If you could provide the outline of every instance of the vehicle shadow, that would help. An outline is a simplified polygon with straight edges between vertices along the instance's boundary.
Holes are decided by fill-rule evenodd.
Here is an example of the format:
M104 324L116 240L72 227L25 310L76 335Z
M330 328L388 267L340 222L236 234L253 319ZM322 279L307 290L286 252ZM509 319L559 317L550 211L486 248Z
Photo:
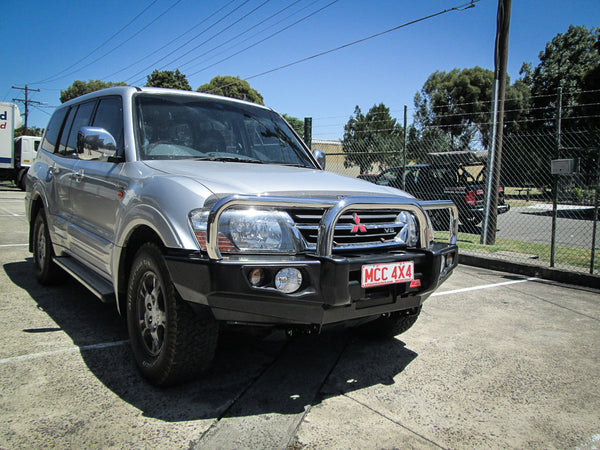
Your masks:
M126 323L118 315L114 304L103 304L74 280L67 279L63 285L46 287L38 284L32 274L32 261L27 260L5 264L3 269L13 283L26 291L37 304L59 327L51 331L64 331L79 349L84 362L97 379L124 401L142 411L145 416L173 422L203 419L217 419L226 415L239 417L272 413L283 414L301 414L307 404L318 403L324 399L378 384L393 384L394 378L418 356L398 340L376 341L364 339L344 330L327 332L322 334L289 338L282 332L275 332L266 337L253 334L228 331L223 334L213 366L197 380L181 385L163 389L152 386L141 377L135 365L127 340ZM22 330L29 333L43 330ZM303 401L294 401L299 395ZM100 347L104 343L115 344ZM61 378L61 374L49 375Z

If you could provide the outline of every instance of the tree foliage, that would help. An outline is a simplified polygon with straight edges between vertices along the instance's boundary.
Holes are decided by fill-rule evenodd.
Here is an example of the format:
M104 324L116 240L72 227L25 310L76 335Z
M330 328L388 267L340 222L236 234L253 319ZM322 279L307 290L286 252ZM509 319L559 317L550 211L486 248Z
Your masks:
M580 93L578 101L580 105L581 113L588 125L599 129L598 121L598 117L600 117L600 63L589 69L582 74L582 92ZM600 31L596 35L596 40L592 51L595 51L600 61Z
M252 88L248 82L237 77L226 75L228 76L216 76L209 81L211 82L201 85L196 91L201 92L224 96L247 101L259 104L264 106L264 101L263 97L259 92Z
M30 136L42 136L44 129L37 127L35 127L29 126L25 133L25 128L23 125L22 127L16 128L14 131L14 137L18 137L23 135Z
M583 125L579 116L578 101L584 88L589 87L590 78L586 78L586 73L591 78L600 65L600 55L596 47L597 43L600 38L600 29L571 25L566 33L559 33L550 41L539 55L540 62L533 70L531 64L525 63L521 70L523 80L529 87L531 91L531 116L533 129L553 127L555 122L557 92L559 87L563 88L562 110L563 128L571 128Z
M375 165L379 164L382 168L388 167L403 148L403 127L391 116L390 110L381 102L379 105L375 105L364 115L358 105L344 128L343 151L347 154L344 163L344 167L359 166L361 174L370 173Z
M86 82L79 80L74 81L72 85L65 90L61 90L60 97L61 104L67 101L85 94L110 87L128 85L124 82L107 82L99 80L91 80L91 79Z
M147 76L147 81L146 86L151 87L157 87L192 91L192 89L185 75L177 69L174 71L164 71L154 70L151 74Z
M488 147L492 131L490 122L494 76L493 71L477 67L459 70L454 68L451 72L437 71L430 75L420 92L415 95L415 122L419 128L430 127L437 127L440 135L446 134L451 138L450 147L443 150L463 150L471 148L473 139ZM508 129L517 129L525 112L529 94L528 87L520 80L514 85L508 85L506 89L505 102L505 124Z
M282 116L298 134L300 136L304 139L304 121L300 119L286 114L282 114Z

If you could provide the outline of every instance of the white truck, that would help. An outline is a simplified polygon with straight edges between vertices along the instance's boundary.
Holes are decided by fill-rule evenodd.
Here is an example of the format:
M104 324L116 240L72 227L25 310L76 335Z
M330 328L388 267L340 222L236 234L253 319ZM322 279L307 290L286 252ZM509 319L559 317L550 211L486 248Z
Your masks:
M0 180L8 180L13 181L19 187L24 190L25 188L25 181L27 172L35 157L41 138L37 136L20 136L15 138L14 134L16 129L23 125L19 109L17 105L13 103L0 102Z

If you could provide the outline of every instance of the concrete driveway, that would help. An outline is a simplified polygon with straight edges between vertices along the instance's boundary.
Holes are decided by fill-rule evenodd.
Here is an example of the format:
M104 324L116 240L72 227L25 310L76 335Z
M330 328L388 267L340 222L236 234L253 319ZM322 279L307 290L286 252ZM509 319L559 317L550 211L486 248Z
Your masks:
M33 280L21 191L0 188L0 384L0 448L386 448L599 448L600 440L600 291L463 266L427 301L414 328L395 339L382 342L365 340L345 331L289 339L279 332L263 338L232 332L224 335L214 367L200 380L163 391L149 385L138 375L128 346L126 328L112 305L105 305L72 280L52 288L41 287Z

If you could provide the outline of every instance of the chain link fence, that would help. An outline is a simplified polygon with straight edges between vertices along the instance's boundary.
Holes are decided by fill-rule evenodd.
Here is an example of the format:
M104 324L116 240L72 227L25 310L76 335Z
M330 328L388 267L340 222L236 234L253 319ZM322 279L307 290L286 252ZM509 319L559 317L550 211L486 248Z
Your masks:
M326 170L347 176L361 178L378 184L401 188L421 199L450 198L459 206L460 223L458 241L462 252L483 253L501 259L594 274L600 273L598 216L600 172L600 129L590 129L558 132L554 130L504 133L500 181L499 204L505 211L499 210L495 243L487 246L481 243L482 216L472 212L477 209L484 210L487 152L479 139L457 141L447 129L431 128L408 134L405 142L402 136L379 142L360 142L355 139L351 142L312 139L312 148L320 148L326 152ZM553 174L553 167L562 169L561 175ZM379 151L382 147L393 150Z

